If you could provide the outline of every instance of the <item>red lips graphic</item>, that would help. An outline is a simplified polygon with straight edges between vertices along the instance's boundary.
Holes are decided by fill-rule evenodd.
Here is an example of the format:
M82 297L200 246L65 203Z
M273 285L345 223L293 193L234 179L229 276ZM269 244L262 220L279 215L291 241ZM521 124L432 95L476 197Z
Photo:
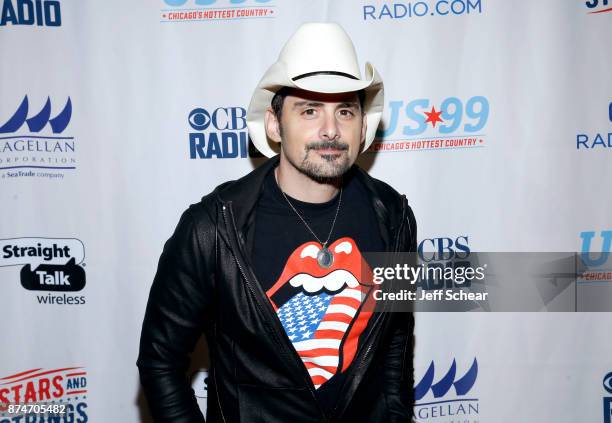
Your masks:
M266 293L279 317L293 344L309 372L314 384L317 388L339 371L344 372L353 360L357 350L359 337L363 332L371 316L375 300L372 295L372 273L352 238L346 237L337 240L328 247L334 258L332 265L328 268L321 267L317 261L317 254L322 248L321 244L314 242L308 242L297 247L288 259L279 279ZM316 309L309 320L301 316L301 305L307 305L309 310ZM301 319L301 330L296 333L293 322ZM290 292L289 297L276 295L279 291ZM316 310L322 310L318 315Z

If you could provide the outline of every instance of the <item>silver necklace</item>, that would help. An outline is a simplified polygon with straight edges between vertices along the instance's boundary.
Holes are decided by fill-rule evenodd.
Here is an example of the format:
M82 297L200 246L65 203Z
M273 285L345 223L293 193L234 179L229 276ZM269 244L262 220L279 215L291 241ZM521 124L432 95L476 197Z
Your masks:
M305 220L293 205L287 196L281 188L283 196L289 205L292 209L297 215L311 233L317 240L322 245L322 249L318 252L317 257L317 262L321 268L329 268L333 264L334 258L333 254L327 247L328 243L333 231L339 211L341 205L342 195L342 187L340 189L338 204L336 211L329 233L325 242L321 242L321 241Z

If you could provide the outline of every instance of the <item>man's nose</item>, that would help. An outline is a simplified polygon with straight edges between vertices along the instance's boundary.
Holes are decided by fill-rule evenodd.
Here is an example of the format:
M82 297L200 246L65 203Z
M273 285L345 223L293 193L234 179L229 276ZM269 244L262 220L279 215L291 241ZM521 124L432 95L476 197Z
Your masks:
M323 115L320 130L320 134L319 134L322 139L334 140L339 137L339 132L338 123L336 118L335 113L331 112L329 113L323 113Z

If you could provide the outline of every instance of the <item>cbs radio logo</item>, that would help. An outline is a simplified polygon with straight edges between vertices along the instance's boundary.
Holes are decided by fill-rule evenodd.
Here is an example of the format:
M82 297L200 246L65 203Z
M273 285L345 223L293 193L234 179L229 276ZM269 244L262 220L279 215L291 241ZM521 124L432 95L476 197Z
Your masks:
M455 258L462 259L468 258L470 254L469 239L467 235L452 238L448 237L443 237L423 239L419 244L417 250L419 258L424 262L428 262L444 260L451 260Z
M603 398L603 411L604 423L612 423L612 397L608 396ZM604 378L602 383L604 388L607 393L612 395L612 372L606 374Z
M0 240L0 268L5 267L22 266L20 272L20 279L22 287L29 291L41 292L47 292L47 295L37 295L37 299L40 304L85 304L85 296L75 296L65 295L57 296L52 294L60 292L66 293L82 291L87 282L84 267L85 250L83 242L74 238L40 238L28 237L26 238L13 238Z
M192 130L189 134L189 155L190 159L232 158L263 157L255 148L249 140L246 122L246 108L232 106L230 107L219 107L210 111L200 107L194 109L189 113L188 121Z
M0 26L14 25L59 27L62 23L60 2L56 0L0 0L1 7L0 12Z
M609 128L607 129L592 133L580 133L576 135L576 148L586 150L606 150L612 147L612 132ZM597 113L601 120L603 121L603 117L606 111L607 112L608 124L612 123L612 102L607 105L605 112L603 107Z
M449 269L455 269L463 267L473 267L475 263L470 256L471 252L469 244L469 237L465 235L453 237L435 237L423 239L419 244L417 248L418 257L420 262L430 268L441 268L443 273ZM447 280L434 273L434 278L421 278L418 283L419 287L424 290L432 290L455 286L455 283ZM469 279L461 283L461 287L471 287L471 281Z

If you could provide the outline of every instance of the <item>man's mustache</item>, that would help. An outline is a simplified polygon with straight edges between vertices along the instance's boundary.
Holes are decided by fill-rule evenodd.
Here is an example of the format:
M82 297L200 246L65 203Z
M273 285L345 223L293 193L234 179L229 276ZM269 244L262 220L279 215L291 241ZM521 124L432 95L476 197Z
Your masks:
M348 150L349 146L347 143L341 142L336 140L334 141L319 141L313 142L309 144L305 147L306 151L312 150L329 149L344 150Z

